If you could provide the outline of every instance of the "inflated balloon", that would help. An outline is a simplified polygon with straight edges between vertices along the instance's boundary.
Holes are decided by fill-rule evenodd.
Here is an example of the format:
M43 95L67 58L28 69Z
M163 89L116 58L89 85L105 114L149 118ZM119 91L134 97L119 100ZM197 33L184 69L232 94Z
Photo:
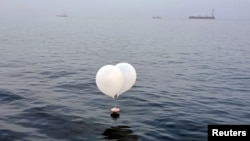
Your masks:
M103 93L113 98L114 98L114 96L118 94L118 93L121 89L123 87L124 79L123 74L119 68L113 65L106 65L102 67L98 70L98 71L96 75L96 83L99 90Z
M135 84L137 75L136 76L136 72L134 68L131 64L125 63L118 63L120 64L116 64L116 68L117 66L121 71L123 75L124 78L124 82L122 87L118 93L117 96L121 95L123 93L128 90Z

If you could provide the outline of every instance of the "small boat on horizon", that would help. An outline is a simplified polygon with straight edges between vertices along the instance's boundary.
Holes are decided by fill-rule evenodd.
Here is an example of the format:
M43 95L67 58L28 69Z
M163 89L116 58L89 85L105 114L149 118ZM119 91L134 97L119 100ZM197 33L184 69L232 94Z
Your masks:
M56 15L56 17L68 17L68 16L65 12L62 14Z
M159 16L154 16L151 18L156 19L161 19L161 17Z

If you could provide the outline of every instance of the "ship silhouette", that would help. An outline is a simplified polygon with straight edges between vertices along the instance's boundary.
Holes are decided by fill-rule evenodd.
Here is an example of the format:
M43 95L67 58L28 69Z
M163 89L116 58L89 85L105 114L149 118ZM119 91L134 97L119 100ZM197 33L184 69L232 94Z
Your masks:
M211 20L215 19L214 12L214 8L212 11L212 15L210 16L190 16L189 19L213 19Z

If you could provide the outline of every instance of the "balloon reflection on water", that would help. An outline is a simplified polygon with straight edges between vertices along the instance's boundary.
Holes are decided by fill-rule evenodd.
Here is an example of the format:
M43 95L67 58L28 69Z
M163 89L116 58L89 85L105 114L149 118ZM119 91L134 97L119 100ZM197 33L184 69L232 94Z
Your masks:
M115 139L119 141L137 141L139 140L139 136L134 134L132 130L131 131L131 127L122 125L118 126L111 127L105 130L103 134L102 134L104 137L104 139L113 140Z

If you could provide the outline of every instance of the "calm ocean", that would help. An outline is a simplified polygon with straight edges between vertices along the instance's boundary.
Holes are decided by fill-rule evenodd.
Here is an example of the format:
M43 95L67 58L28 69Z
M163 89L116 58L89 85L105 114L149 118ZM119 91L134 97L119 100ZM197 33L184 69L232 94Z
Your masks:
M134 20L122 19L75 19L70 17L64 18L53 17L49 19L9 20L1 21L0 26L0 141L7 141L102 141L116 139L120 141L207 141L207 124L250 124L250 21L210 20L168 20L138 19ZM118 98L117 104L121 109L120 117L116 120L110 117L110 110L116 102L111 98L101 93L96 86L95 77L99 68L107 64L115 64L125 62L132 64L137 72L137 80L134 86Z

